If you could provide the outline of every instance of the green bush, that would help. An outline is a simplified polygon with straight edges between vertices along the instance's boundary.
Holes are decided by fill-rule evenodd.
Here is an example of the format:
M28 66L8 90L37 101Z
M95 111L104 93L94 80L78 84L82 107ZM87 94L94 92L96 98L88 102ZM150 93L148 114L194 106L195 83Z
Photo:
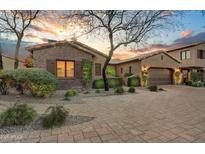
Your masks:
M191 72L191 79L194 83L195 82L201 81L202 77L202 73L200 72Z
M58 81L56 77L52 74L47 71L42 69L32 68L28 68L24 69L8 70L3 71L3 75L1 77L3 83L8 83L6 82L10 81L10 83L15 83L13 84L9 84L9 87L11 87L11 85L15 87L22 93L23 93L27 90L31 92L33 96L42 97L47 97L53 94L53 92L57 89L58 83Z
M192 82L192 85L190 86L197 87L203 87L203 82L199 81L197 82Z
M158 86L156 85L151 85L153 86L149 86L148 88L150 91L154 91L154 92L158 91Z
M116 72L114 67L108 66L106 69L106 73L108 76L112 76L115 77L116 76Z
M69 114L68 110L66 110L63 106L57 105L56 106L52 106L48 107L47 111L46 109L46 114L48 114L44 116L42 120L43 126L43 127L47 128L51 128L55 126L59 126L63 124L66 120L66 119Z
M65 96L66 97L71 97L77 95L77 91L73 89L70 89L66 91Z
M190 80L191 81L186 81L186 83L185 84L189 86L192 86L192 81Z
M98 89L94 92L96 93L100 93L100 90Z
M31 107L30 107L26 104L15 104L15 105L9 108L4 112L1 115L1 119L0 117L2 125L8 126L17 125L25 125L33 121L34 118L36 114L36 111Z
M126 72L125 74L124 72L124 77L129 77L133 75L133 73L130 73Z
M130 76L129 78L128 76L127 83L128 81L128 86L131 87L135 87L140 86L140 78L137 76Z
M135 93L135 87L130 87L128 90L129 93Z
M187 80L186 85L196 87L203 87L204 83L200 81L188 81Z
M118 87L115 89L115 93L119 94L123 94L124 92L124 91L123 87Z
M108 83L110 88L112 88L121 87L122 85L122 78L116 77L114 78L108 78ZM97 89L101 89L104 88L104 84L103 79L96 79L98 80L94 80L93 83L93 88Z

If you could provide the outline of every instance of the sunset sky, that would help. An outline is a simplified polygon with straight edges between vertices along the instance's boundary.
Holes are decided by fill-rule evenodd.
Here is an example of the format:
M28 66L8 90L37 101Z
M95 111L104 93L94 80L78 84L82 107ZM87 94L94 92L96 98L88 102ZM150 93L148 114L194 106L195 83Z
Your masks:
M132 57L142 53L142 51L147 52L158 50L162 50L167 49L194 42L199 41L205 40L205 15L203 18L201 11L184 11L184 14L182 18L176 18L176 21L180 21L181 25L176 31L167 31L163 34L155 37L148 40L144 43L132 50L128 48L122 48L116 51L113 58L118 59L124 59ZM60 16L63 11L57 11L50 13L46 12L44 17L40 18L31 25L30 29L26 32L24 40L26 42L32 42L33 44L44 43L50 40L69 40L73 37L77 37L77 40L105 53L106 53L108 48L106 40L99 38L101 37L89 36L83 36L79 37L83 29L79 26L74 26L68 23L62 23L60 20ZM10 41L15 39L15 37L7 34L6 38Z

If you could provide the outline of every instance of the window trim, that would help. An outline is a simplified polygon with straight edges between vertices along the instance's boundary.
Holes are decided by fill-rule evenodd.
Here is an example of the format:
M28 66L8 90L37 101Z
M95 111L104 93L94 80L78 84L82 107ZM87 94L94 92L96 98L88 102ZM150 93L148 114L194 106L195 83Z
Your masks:
M190 50L183 50L185 51L181 51L180 54L180 59L183 60L187 60L191 58L191 52ZM189 52L190 53L190 57L188 59L187 56L187 52ZM185 55L184 59L182 58L183 52Z
M102 64L100 63L95 63L95 76L101 76L102 74ZM96 71L96 66L99 65L100 67L100 73L98 75ZM96 65L96 64L97 64L98 65Z
M60 59L56 59L56 77L60 79L71 79L75 78L75 60L66 60ZM63 61L65 64L65 76L63 77L58 77L57 63L59 61ZM66 62L73 62L74 69L73 70L73 77L67 77L67 67Z
M199 49L198 48L197 53L197 59L205 59L204 54L205 56L205 50ZM198 52L200 52L200 58L198 55L199 53Z

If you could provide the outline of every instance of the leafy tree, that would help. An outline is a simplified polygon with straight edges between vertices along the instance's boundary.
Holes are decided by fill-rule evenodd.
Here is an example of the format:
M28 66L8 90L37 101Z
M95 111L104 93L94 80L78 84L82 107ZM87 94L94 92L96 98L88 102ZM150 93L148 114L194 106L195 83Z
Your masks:
M75 11L74 15L69 15L69 19L75 19L79 20L84 21L84 23L88 29L86 34L94 32L98 32L96 33L100 37L104 37L109 43L108 57L106 59L103 66L103 73L102 71L103 76L105 91L109 91L108 80L106 74L106 69L111 59L114 52L119 48L123 46L127 47L128 45L137 44L146 38L150 37L156 29L160 29L166 25L172 23L169 19L174 15L175 15L175 11L151 10L152 11L146 10L127 11L125 10L87 10L85 11Z
M32 22L36 19L39 12L40 11L34 11L28 10L30 11L24 10L3 10L1 11L0 12L0 31L4 33L11 33L16 35L17 41L15 51L15 57L14 68L17 69L19 64L19 51L23 37L24 37L25 30L28 29Z

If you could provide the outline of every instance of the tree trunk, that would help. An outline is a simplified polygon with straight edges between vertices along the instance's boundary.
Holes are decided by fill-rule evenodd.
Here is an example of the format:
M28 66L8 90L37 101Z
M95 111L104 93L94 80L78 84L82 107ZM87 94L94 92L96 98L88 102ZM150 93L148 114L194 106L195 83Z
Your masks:
M0 46L0 70L3 70L3 65L2 54L2 50Z
M19 38L18 38L16 46L15 56L14 69L17 69L19 64L19 53L21 41L23 39Z
M104 87L105 91L109 91L109 87L108 80L106 74L106 69L109 63L109 61L110 61L113 54L113 50L110 50L109 55L104 64L103 69L103 73L102 71L103 75Z

